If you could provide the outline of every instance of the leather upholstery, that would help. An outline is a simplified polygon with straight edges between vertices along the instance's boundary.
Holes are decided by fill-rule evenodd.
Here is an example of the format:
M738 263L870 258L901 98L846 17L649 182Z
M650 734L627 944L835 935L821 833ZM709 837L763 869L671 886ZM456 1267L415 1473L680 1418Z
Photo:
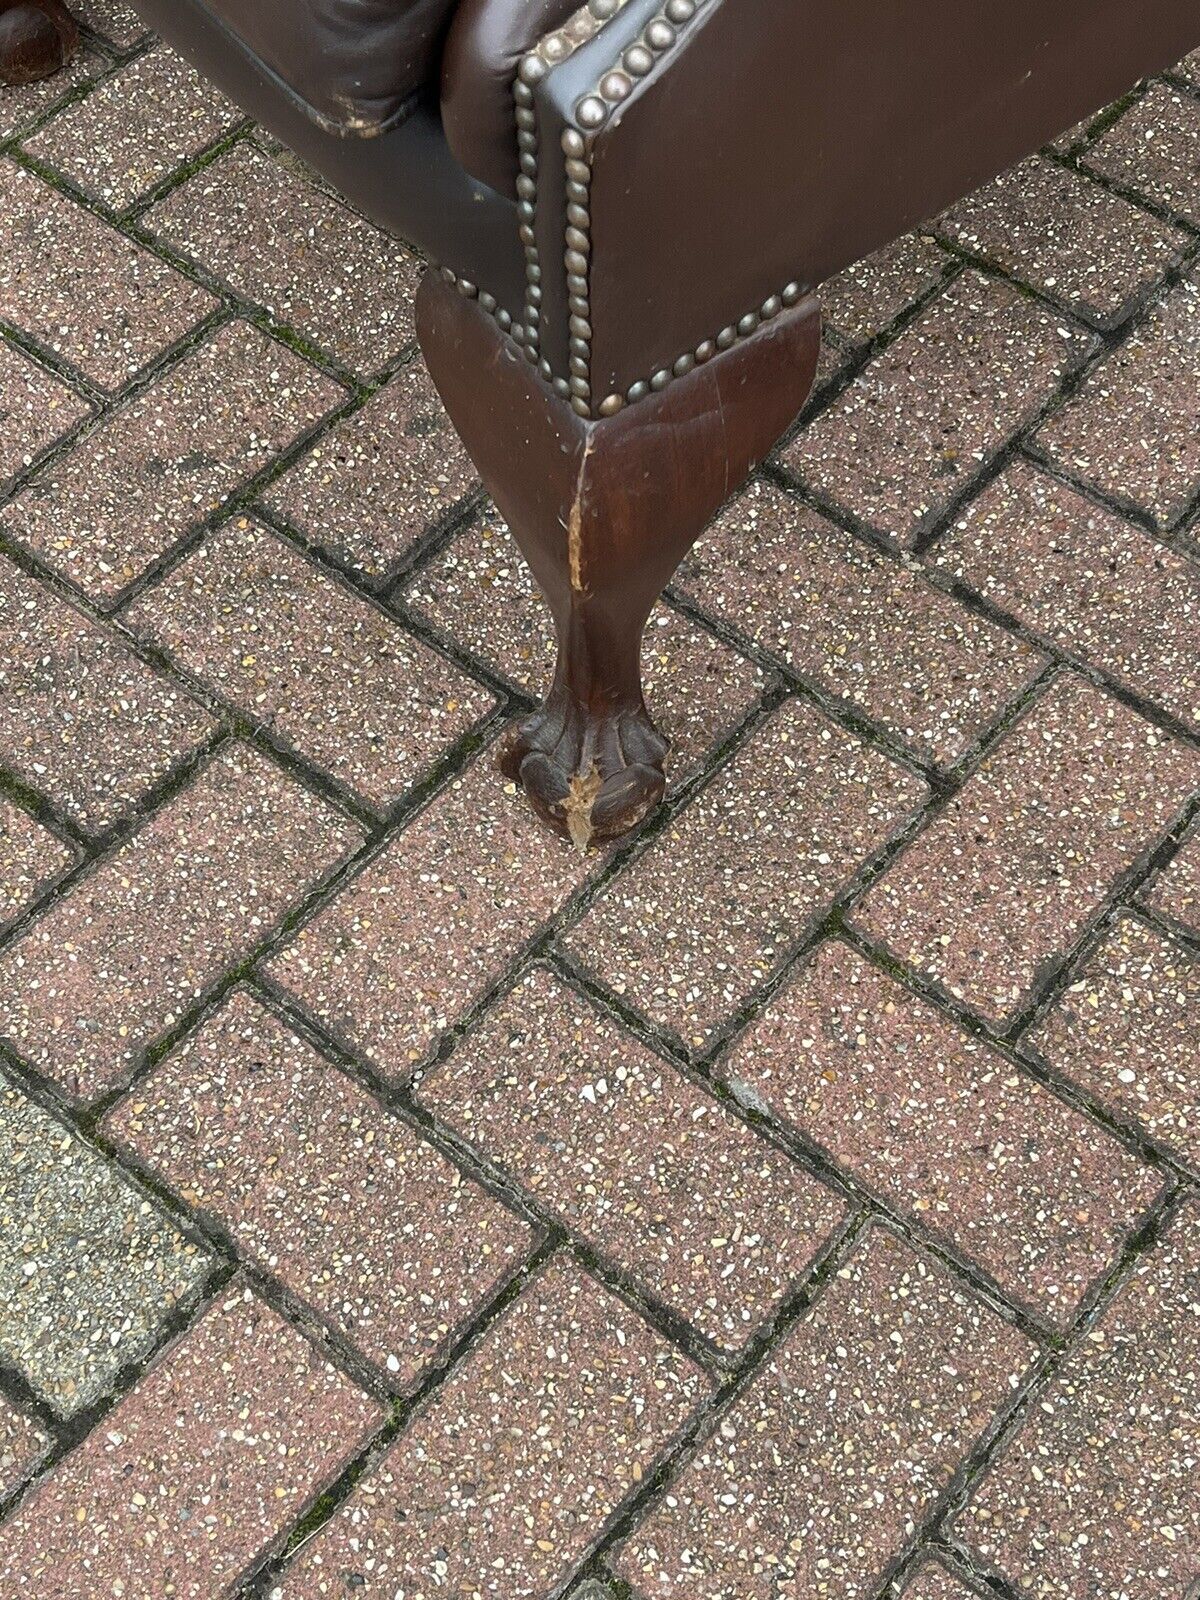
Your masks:
M518 61L542 35L561 25L579 6L581 0L458 0L445 46L442 65L441 110L449 146L467 171L499 192L515 196L518 172L512 87Z
M416 91L437 75L441 43L456 0L203 0L213 17L266 67L322 126L339 133L372 136L386 130L411 111Z

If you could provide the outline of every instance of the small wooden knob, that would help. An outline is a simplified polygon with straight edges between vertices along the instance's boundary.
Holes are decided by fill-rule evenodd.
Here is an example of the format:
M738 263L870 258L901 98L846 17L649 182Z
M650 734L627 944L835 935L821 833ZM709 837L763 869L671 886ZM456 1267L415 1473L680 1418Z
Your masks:
M78 31L74 20L61 0L0 0L0 83L10 86L24 85L48 77L70 61L78 45Z

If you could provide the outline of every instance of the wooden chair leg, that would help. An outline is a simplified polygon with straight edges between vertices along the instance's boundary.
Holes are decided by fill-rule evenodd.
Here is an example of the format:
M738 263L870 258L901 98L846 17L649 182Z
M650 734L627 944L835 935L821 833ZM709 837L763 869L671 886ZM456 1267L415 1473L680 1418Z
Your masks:
M9 86L28 84L49 76L68 63L74 54L78 43L78 31L74 20L61 0L0 0L0 83Z
M580 847L619 836L642 820L662 798L668 741L656 730L643 700L640 670L641 635L656 599L711 516L742 482L803 406L814 378L820 339L818 306L812 298L784 311L708 361L613 415L585 420L551 389L487 313L432 271L425 274L417 298L417 330L433 380L496 505L509 524L551 608L557 629L558 657L554 680L542 706L511 733L501 761L506 772L521 781L539 815Z

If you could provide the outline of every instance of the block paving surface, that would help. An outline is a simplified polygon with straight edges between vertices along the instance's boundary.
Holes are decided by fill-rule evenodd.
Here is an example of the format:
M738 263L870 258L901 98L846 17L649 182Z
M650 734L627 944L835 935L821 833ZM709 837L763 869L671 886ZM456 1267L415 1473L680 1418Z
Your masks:
M1200 1567L1200 51L826 286L819 383L804 416L715 519L649 621L643 658L649 704L672 743L665 808L631 838L583 857L540 828L495 763L503 725L532 707L553 671L554 643L536 587L446 417L414 341L412 298L424 264L341 201L162 45L120 0L77 0L84 45L68 72L0 100L0 1514L0 1596L47 1600L1198 1600Z

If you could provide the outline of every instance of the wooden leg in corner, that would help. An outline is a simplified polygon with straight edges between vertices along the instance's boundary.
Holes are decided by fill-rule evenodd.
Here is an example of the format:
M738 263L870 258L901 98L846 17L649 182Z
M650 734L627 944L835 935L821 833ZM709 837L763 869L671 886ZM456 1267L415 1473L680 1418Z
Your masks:
M641 636L656 599L711 516L742 482L803 406L814 377L820 340L818 303L806 300L657 392L605 419L581 420L549 387L487 314L430 270L416 297L418 334L433 380L496 505L509 524L551 608L557 630L558 658L554 680L542 706L510 734L501 762L507 774L521 781L541 818L582 847L619 836L640 822L662 798L667 742L655 728L643 700L640 669Z
M74 20L61 0L0 0L0 84L11 86L27 84L49 76L68 63L74 55L78 42L78 32Z

